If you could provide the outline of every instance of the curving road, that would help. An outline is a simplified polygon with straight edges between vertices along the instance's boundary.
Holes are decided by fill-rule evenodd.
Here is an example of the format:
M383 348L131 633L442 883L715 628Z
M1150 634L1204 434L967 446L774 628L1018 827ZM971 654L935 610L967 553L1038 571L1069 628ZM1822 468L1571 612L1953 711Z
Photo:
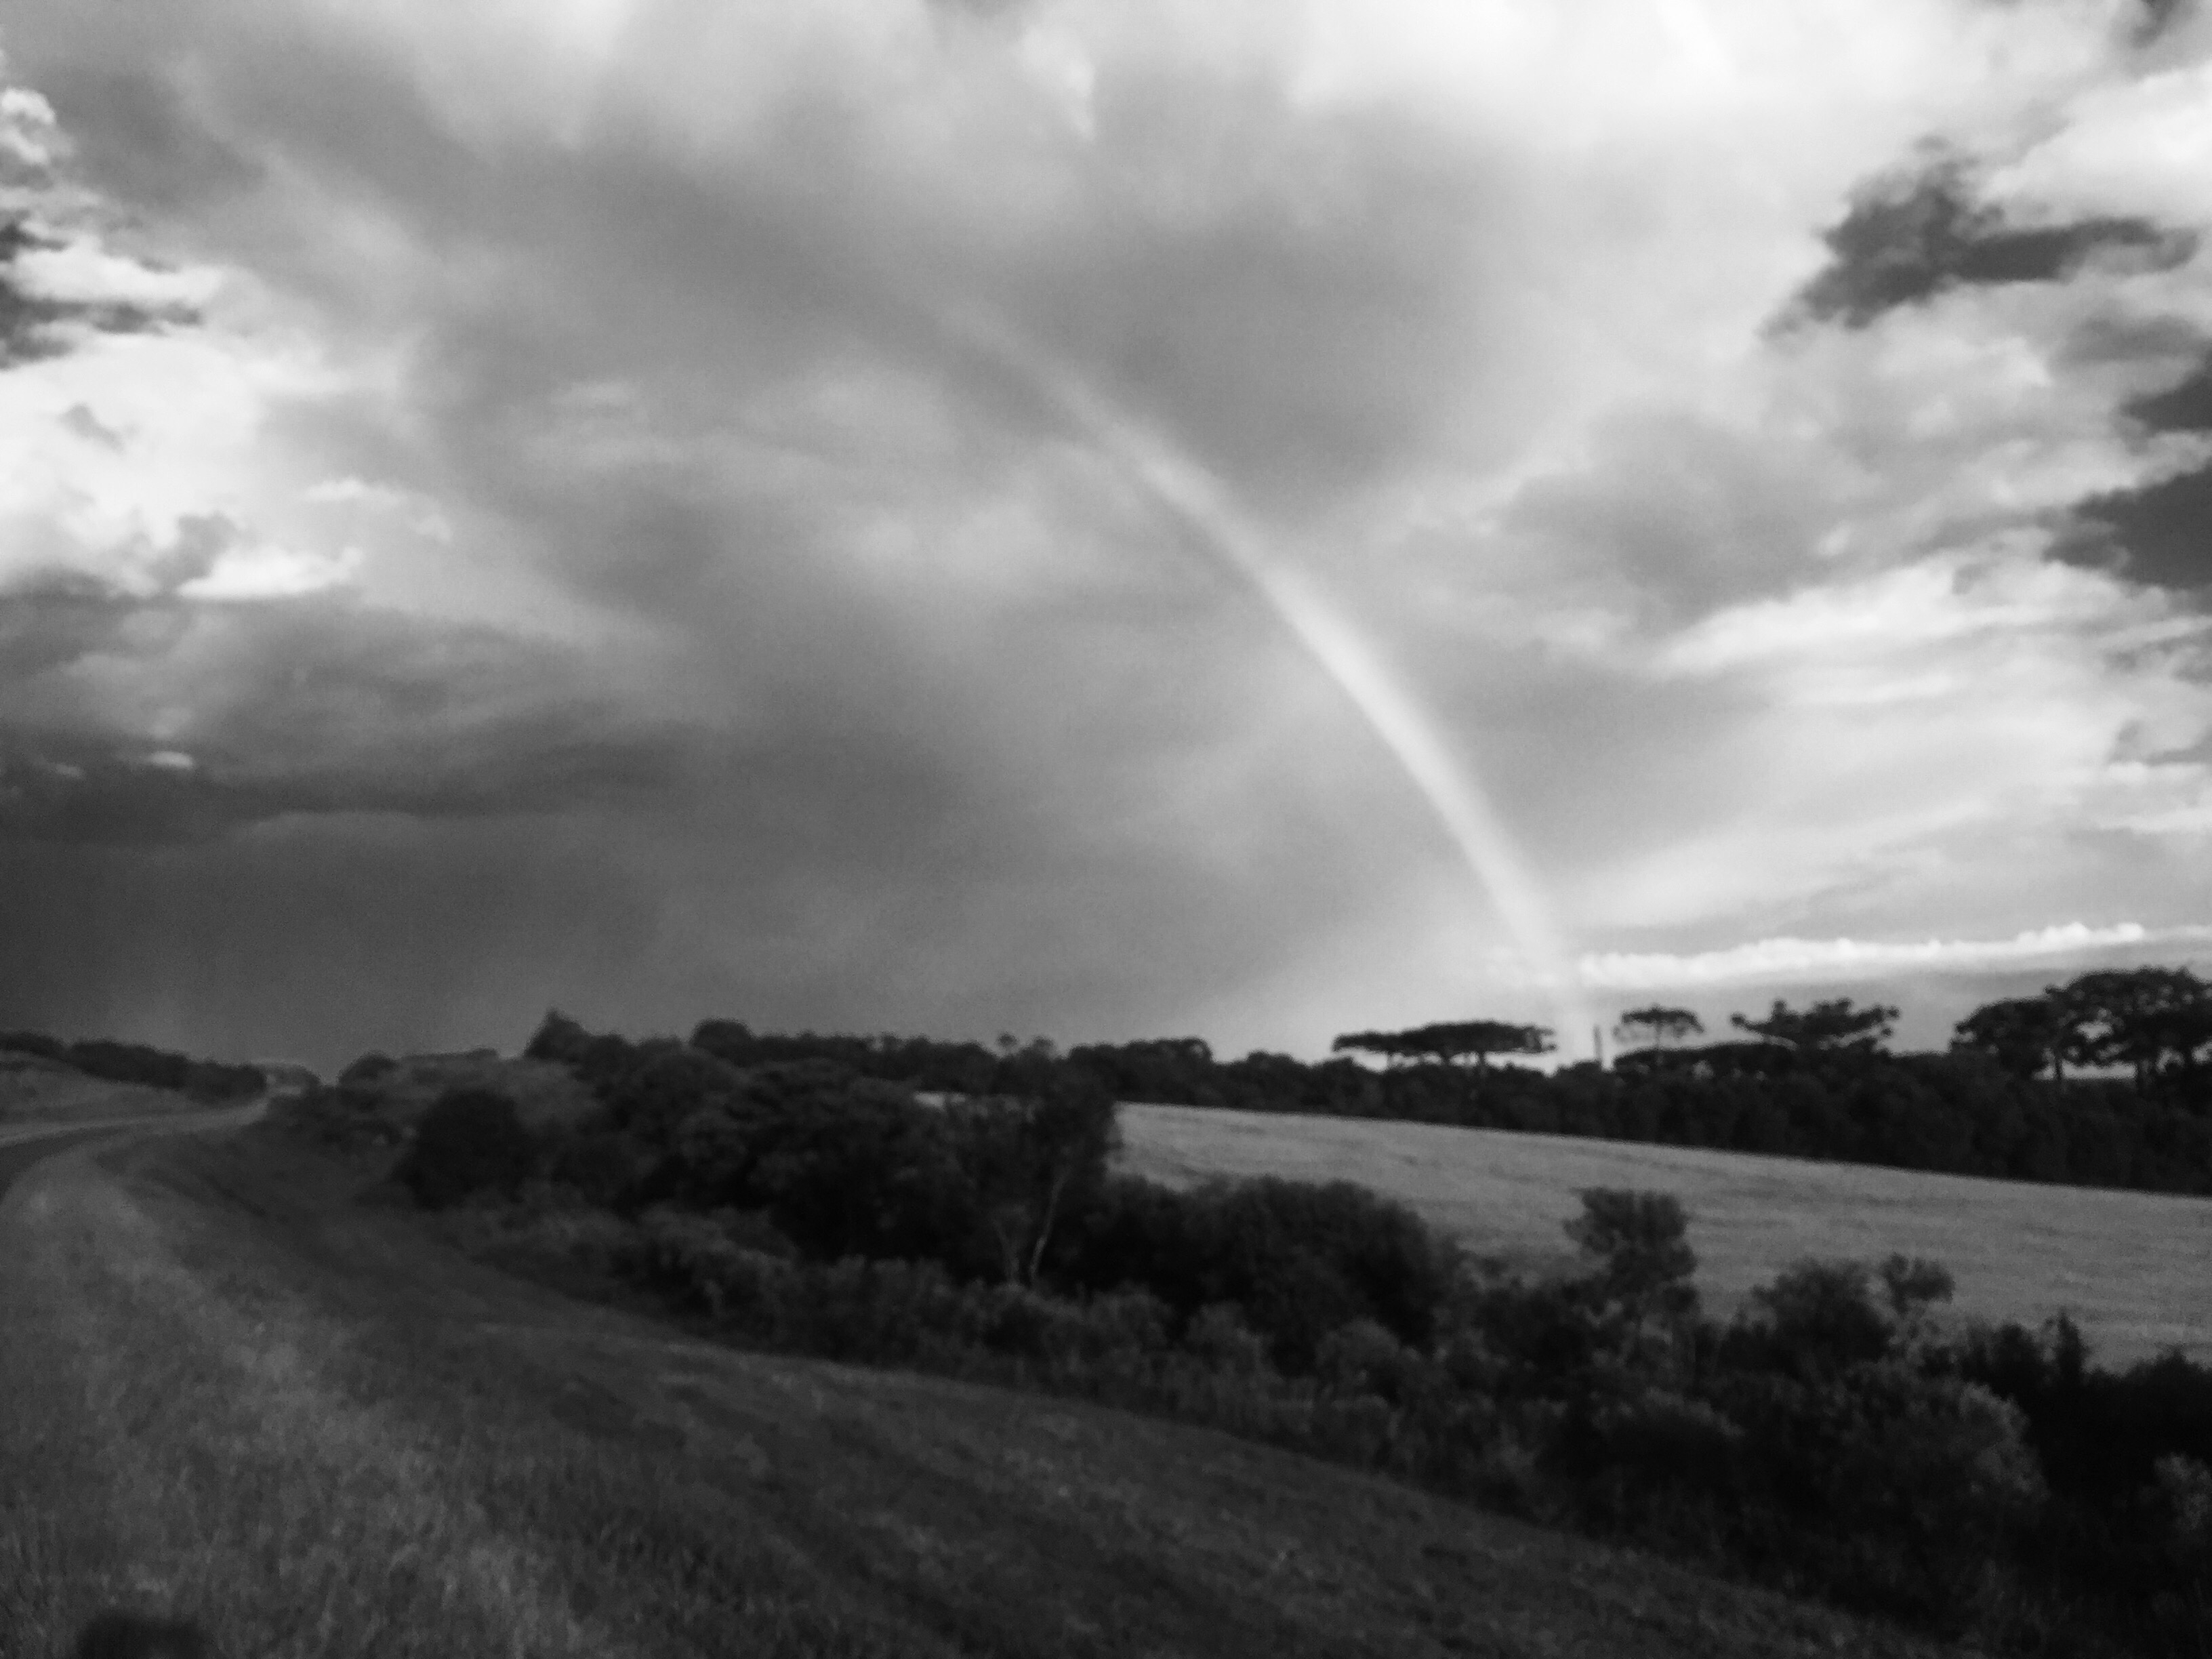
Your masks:
M241 1105L198 1112L173 1112L106 1120L94 1123L46 1123L0 1127L0 1196L3 1196L16 1178L40 1160L80 1146L107 1138L121 1139L135 1133L179 1133L239 1127L257 1120L268 1105L270 1097L264 1095Z

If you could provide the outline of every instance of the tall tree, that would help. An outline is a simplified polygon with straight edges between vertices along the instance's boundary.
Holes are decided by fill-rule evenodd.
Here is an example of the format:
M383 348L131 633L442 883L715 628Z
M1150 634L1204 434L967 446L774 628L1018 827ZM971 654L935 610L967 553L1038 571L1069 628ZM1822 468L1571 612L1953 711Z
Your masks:
M946 1108L957 1159L972 1188L1007 1282L1027 1285L1033 1284L1057 1225L1075 1195L1100 1183L1119 1139L1115 1103L1109 1092L1087 1073L1070 1069L1045 1080L1030 1096L955 1101Z
M2048 1066L2055 1081L2063 1080L2070 1027L2066 1012L2058 997L2047 994L2039 997L2006 1000L1983 1006L1955 1025L1951 1046L1954 1051L1981 1052L2014 1076L2030 1079Z
M2066 1029L2063 1042L2066 1059L2087 1066L2127 1066L2141 1088L2170 1065L2182 1073L2193 1073L2203 1051L2212 1045L2212 990L2189 969L2142 968L2093 971L2045 993L2059 1006Z
M1394 1068L1403 1060L1413 1057L1416 1052L1407 1042L1407 1034L1376 1031L1361 1031L1340 1035L1332 1042L1332 1053L1354 1052L1371 1054L1382 1059L1388 1067Z
M1407 1059L1422 1059L1446 1065L1472 1060L1478 1067L1486 1067L1491 1055L1511 1054L1537 1054L1552 1051L1554 1038L1550 1028L1485 1020L1434 1024L1397 1032L1361 1032L1339 1036L1332 1046L1336 1051L1356 1050L1378 1054L1392 1063Z
M1899 1012L1895 1006L1878 1005L1857 1008L1849 998L1816 1002L1801 1011L1778 999L1765 1020L1753 1021L1739 1013L1731 1015L1731 1024L1767 1041L1806 1052L1874 1051L1889 1038Z
M1692 1035L1703 1035L1704 1029L1698 1015L1692 1011L1656 1005L1624 1012L1613 1035L1621 1043L1644 1042L1658 1048L1680 1042Z

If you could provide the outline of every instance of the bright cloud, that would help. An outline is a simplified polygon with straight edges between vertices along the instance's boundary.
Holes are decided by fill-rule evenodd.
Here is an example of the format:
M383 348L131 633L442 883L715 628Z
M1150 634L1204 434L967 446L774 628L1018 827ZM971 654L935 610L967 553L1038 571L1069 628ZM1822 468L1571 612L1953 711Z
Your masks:
M1581 971L1592 988L1620 990L1686 988L1765 981L1839 981L1885 978L1908 972L1982 970L2011 964L2075 960L2101 952L2150 946L2196 947L2212 939L2212 926L2180 926L2148 928L2134 921L2095 927L2075 922L2027 931L2008 939L1889 942L1852 939L1767 939L1722 950L1689 954L1599 954L1583 958Z

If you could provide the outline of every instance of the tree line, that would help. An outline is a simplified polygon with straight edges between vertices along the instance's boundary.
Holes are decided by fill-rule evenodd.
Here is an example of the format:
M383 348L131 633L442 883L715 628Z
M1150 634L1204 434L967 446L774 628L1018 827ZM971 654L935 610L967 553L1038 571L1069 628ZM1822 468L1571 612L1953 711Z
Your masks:
M31 1054L102 1080L133 1084L182 1093L193 1099L210 1103L250 1097L265 1087L264 1075L258 1066L208 1060L144 1045L100 1039L69 1042L39 1031L0 1031L0 1050Z
M1732 1016L1728 1039L1709 1042L1694 1012L1658 1006L1626 1010L1615 1032L1626 1046L1609 1067L1586 1062L1542 1071L1510 1060L1550 1051L1553 1034L1545 1028L1486 1019L1346 1034L1320 1062L1263 1051L1224 1060L1195 1036L1078 1046L1064 1053L1048 1042L951 1042L919 1037L757 1033L734 1019L708 1019L693 1030L691 1045L738 1066L823 1060L881 1081L959 1097L1032 1092L1042 1077L1084 1077L1120 1101L1409 1121L1771 1154L1998 1178L2212 1194L2212 1002L2205 983L2185 969L2152 968L2087 973L2039 997L1990 1003L1960 1022L1948 1052L1893 1053L1887 1048L1899 1010L1840 999Z
M1112 1091L1041 1047L1006 1044L993 1060L1007 1090L927 1105L910 1088L822 1058L734 1059L696 1040L617 1038L550 1017L526 1052L572 1070L598 1102L585 1121L532 1132L496 1091L460 1090L438 1100L394 1155L394 1177L431 1208L467 1201L513 1252L631 1282L702 1329L756 1345L1056 1390L1207 1424L1507 1510L2007 1652L2197 1654L2212 1583L2212 1374L2178 1352L2117 1372L2097 1368L2074 1326L1940 1328L1949 1275L1927 1261L1800 1261L1724 1322L1703 1311L1684 1210L1668 1194L1593 1189L1568 1226L1583 1271L1539 1282L1468 1259L1404 1206L1346 1182L1216 1182L1181 1191L1115 1173ZM283 1108L283 1128L331 1139L382 1139L374 1064Z

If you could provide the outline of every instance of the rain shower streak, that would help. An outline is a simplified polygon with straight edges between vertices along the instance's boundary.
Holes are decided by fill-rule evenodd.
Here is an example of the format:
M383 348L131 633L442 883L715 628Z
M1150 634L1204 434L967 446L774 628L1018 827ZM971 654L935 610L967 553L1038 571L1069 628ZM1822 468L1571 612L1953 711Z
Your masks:
M1013 367L1114 457L1219 560L1258 592L1310 658L1353 705L1435 813L1551 1001L1562 1053L1577 1053L1595 1024L1571 952L1565 948L1543 893L1467 761L1456 756L1428 715L1325 596L1271 556L1258 532L1210 475L1106 404L1091 391L993 330L969 321L961 329L1002 366Z

